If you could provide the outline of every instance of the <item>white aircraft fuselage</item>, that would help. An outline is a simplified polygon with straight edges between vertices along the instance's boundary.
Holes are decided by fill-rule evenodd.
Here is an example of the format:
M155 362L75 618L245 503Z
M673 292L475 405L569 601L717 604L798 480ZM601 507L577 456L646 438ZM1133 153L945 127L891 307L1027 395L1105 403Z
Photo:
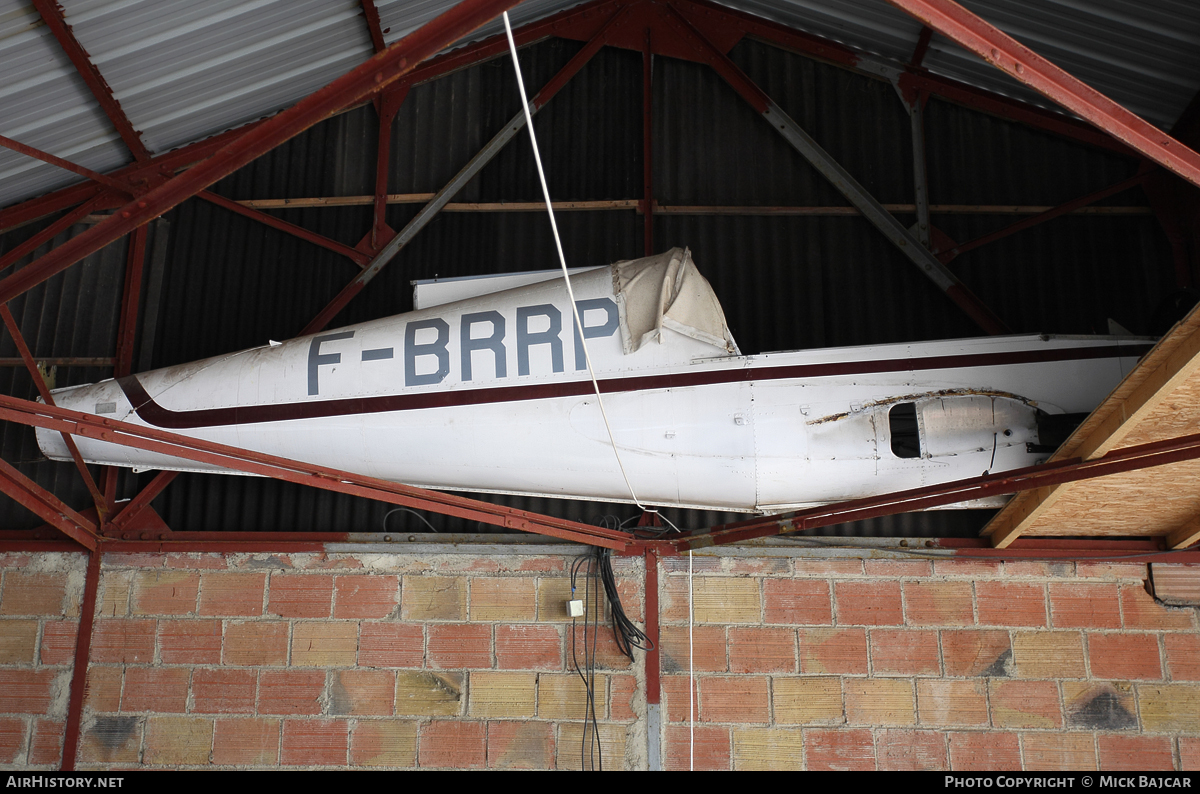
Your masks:
M1149 347L1143 338L1018 336L740 355L723 325L689 325L690 299L711 316L687 253L676 250L663 279L625 283L630 262L586 271L572 278L587 345L622 462L642 504L766 512L862 497L1032 465L1050 454L1038 417L1091 412ZM551 279L212 359L54 392L57 405L275 455L429 488L631 502L600 413L562 279ZM77 436L80 452L90 462L139 468L211 471L191 461ZM60 434L38 429L38 443L48 458L70 460ZM658 311L645 334L645 300L657 301Z

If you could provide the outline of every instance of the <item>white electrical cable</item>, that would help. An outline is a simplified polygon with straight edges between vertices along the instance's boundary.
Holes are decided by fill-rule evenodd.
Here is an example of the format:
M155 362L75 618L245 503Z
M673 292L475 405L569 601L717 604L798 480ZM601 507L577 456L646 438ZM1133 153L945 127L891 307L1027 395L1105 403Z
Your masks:
M694 617L693 598L693 569L692 552L689 548L688 555L689 562L688 577L689 649L689 720L690 736L689 743L690 765L689 770L694 771L695 726L694 711L694 695L695 691L694 678L694 657L693 634Z
M634 503L645 512L657 512L640 503L620 457L613 432L606 413L599 386L592 366L581 319L575 300L546 180L519 65L515 43L507 12L503 15L508 40L534 156L547 208L566 287L575 321L584 353L584 357L614 454L621 472Z

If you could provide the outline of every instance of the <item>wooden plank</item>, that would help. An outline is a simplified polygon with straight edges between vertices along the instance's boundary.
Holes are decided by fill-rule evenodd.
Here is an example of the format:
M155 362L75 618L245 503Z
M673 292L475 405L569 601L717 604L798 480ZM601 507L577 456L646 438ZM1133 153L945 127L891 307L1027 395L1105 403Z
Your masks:
M857 208L849 206L736 206L714 205L656 205L652 205L654 213L687 215L743 215L852 216L860 214ZM374 196L346 196L342 197L325 197L243 200L236 203L255 209L317 208L372 205ZM1052 206L1032 205L970 205L947 204L930 206L930 212L945 214L1034 215L1050 210ZM542 202L452 202L446 205L443 211L471 212L532 211L544 209ZM553 202L554 209L562 211L583 210L640 210L640 201L631 200L568 201ZM1091 215L1151 215L1151 208L1138 206L1092 206L1079 209L1070 214ZM432 193L387 194L387 204L425 204L433 198ZM897 213L916 213L915 204L884 204L886 210Z
M1200 373L1200 312L1195 310L1175 326L1077 430L1050 460L1059 460L1070 457L1096 458L1134 438L1140 443L1176 435L1200 421L1200 413L1185 410L1196 402L1188 398L1182 407L1168 402L1172 394L1193 391L1189 379ZM980 533L991 538L994 547L1003 548L1047 516L1064 495L1074 489L1084 490L1095 487L1087 483L1075 483L1018 495ZM1157 412L1162 412L1161 422L1149 421ZM1160 525L1155 528L1155 534L1162 534ZM1083 499L1082 508L1088 507L1088 500ZM1122 504L1128 513L1128 501ZM1161 472L1156 481L1162 482Z
M1200 515L1193 518L1189 521L1178 527L1167 535L1167 544L1171 549L1185 548L1200 540Z

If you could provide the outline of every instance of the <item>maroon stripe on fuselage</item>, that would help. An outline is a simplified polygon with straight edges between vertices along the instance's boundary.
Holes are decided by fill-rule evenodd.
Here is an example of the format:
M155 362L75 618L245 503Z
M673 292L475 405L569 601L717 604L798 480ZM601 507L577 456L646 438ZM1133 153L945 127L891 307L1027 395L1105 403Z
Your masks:
M139 417L153 426L175 429L262 423L350 415L583 396L594 393L590 380L476 389L464 389L306 402L177 411L166 409L155 402L134 375L117 380ZM716 370L606 379L598 381L602 393L658 390L730 383L946 369L973 368L1104 358L1138 357L1149 351L1151 345L1139 345L936 356L912 359L895 359Z

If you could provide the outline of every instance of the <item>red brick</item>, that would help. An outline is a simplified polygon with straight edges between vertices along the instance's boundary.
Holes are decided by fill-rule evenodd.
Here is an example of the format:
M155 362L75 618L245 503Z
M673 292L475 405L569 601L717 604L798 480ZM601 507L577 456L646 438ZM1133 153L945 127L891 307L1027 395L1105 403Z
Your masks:
M824 770L845 771L872 770L876 768L875 750L871 732L865 729L847 729L841 730L819 729L805 729L804 734L808 771Z
M985 631L973 630L948 630L940 632L945 676L1007 676L1012 666L1012 653L1009 632L996 630Z
M1048 585L1052 625L1057 628L1119 628L1121 624L1118 590L1116 584L1064 582Z
M1091 733L1057 733L1028 733L1023 735L1024 770L1033 771L1096 770L1096 756L1094 740Z
M203 615L236 616L262 616L267 574L262 572L223 572L205 572L201 577L201 590L199 602L198 614Z
M219 765L274 766L279 761L280 725L278 719L254 718L215 719L212 763Z
M507 566L505 569L525 572L552 572L564 570L565 562L562 558L554 557L537 557L535 558L522 558L516 567Z
M820 580L769 579L764 582L765 618L766 623L802 625L832 625L832 614L829 587L828 582Z
M877 750L879 770L886 771L946 770L948 765L945 733L933 731L889 729L880 731Z
M642 598L642 584L641 580L625 579L618 579L617 584L618 593L626 617L635 622L644 623L644 614Z
M1147 566L1143 563L1100 562L1080 561L1076 563L1076 572L1078 577L1114 579L1130 579L1145 580L1147 576Z
M998 577L1002 572L1001 560L957 559L940 559L934 561L934 574L938 576L951 576L970 577L974 579Z
M301 714L319 714L322 710L321 697L324 691L326 674L320 670L284 670L280 671L263 671L259 672L258 713L286 715Z
M978 621L980 625L1043 627L1047 625L1045 592L1043 584L999 581L981 581L974 583L978 608Z
M358 651L358 665L365 667L420 667L424 664L425 648L423 625L417 624L395 623L369 623L365 622L361 624Z
M1163 678L1157 636L1153 634L1109 634L1089 633L1087 636L1092 677L1120 680L1158 680Z
M356 767L392 767L411 768L416 766L416 757L418 726L415 722L392 720L358 720L350 736L350 763Z
M161 661L166 664L220 664L222 644L222 625L220 620L160 620L157 627L159 652Z
M901 596L901 583L892 581L872 582L836 582L835 587L835 598L837 606L837 620L840 625L900 625L904 624Z
M115 619L96 619L90 650L91 662L134 663L148 664L154 661L155 636L156 624L152 619Z
M1075 566L1073 562L1023 561L1006 561L1003 566L1003 571L1006 576L1014 577L1061 578L1067 578L1075 576Z
M876 675L936 675L940 673L939 647L936 631L876 629L870 632L872 672Z
M796 634L793 628L749 628L731 627L729 631L729 647L730 671L734 673L765 673L776 672L797 673L796 646Z
M595 665L598 669L613 670L623 670L632 667L632 661L620 652L610 626L601 621L598 636L589 627L586 636L583 626L575 626L574 635L576 652L582 662L585 646L591 654L594 648ZM566 655L569 659L571 652L571 632L568 628L566 643Z
M944 581L933 581L931 582L905 582L903 586L905 605L905 613L908 625L949 626L965 626L974 624L974 617L971 586L970 582Z
M86 680L84 705L95 712L119 712L123 673L122 668L98 666L93 664L89 666Z
M737 723L767 723L770 719L770 701L767 678L758 676L727 677L713 676L699 679L699 720L706 722Z
M200 578L198 573L167 570L137 572L133 578L132 613L136 615L183 615L194 613L196 609Z
M637 715L634 709L634 700L639 691L638 683L635 677L631 675L613 675L609 678L611 695L610 702L610 719L617 721L630 721L636 719Z
M550 769L554 768L555 747L553 724L541 722L514 722L503 721L487 723L487 764L489 768L520 769Z
M932 574L933 569L931 561L925 560L873 559L863 560L866 576L891 577L926 577Z
M917 697L919 718L922 725L956 726L988 725L987 689L984 680L945 680L927 679L917 681Z
M269 611L285 618L326 618L331 616L333 592L333 576L325 574L273 574L269 584Z
M495 627L495 650L498 669L535 670L561 670L563 666L563 643L559 628L553 625L501 625Z
M713 556L698 556L694 557L684 556L667 556L660 558L660 565L665 573L680 573L687 574L690 568L695 574L706 573L718 573L723 571L721 558Z
M59 765L62 759L63 739L65 728L65 722L38 718L35 723L33 736L31 741L28 759L28 763L32 765Z
M689 671L689 663L694 671L713 672L727 672L727 644L725 627L715 626L694 626L692 630L690 663L689 659L689 632L687 627L660 627L660 652L661 668L664 673Z
M726 558L727 572L739 576L765 576L785 574L790 573L791 568L788 560L783 558Z
M130 667L126 669L121 708L123 713L136 712L179 713L186 711L188 696L188 684L189 670L185 668L154 668Z
M952 771L1018 771L1022 768L1019 742L1017 734L994 731L981 732L949 733L950 762Z
M485 723L479 722L467 722L436 720L422 726L419 744L419 766L429 768L483 768L486 763Z
M1200 770L1200 738L1186 738L1180 737L1179 742L1180 758L1182 771L1196 771Z
M58 620L54 621L46 621L43 626L43 634L40 655L41 665L56 665L72 663L74 658L78 628L78 620Z
M32 555L25 553L0 553L0 569L18 569L29 565L32 560Z
M1171 679L1175 681L1200 681L1200 636L1193 634L1178 634L1168 633L1164 635L1167 663Z
M0 615L22 615L59 617L64 613L63 604L66 591L67 575L60 573L31 573L10 571L5 574L3 596L0 600Z
M226 625L222 661L226 665L258 666L285 665L288 658L289 630L288 623L279 621L268 621L240 623L231 621Z
M0 718L0 763L14 764L18 756L25 747L25 741L26 725L24 720L15 718Z
M992 726L1000 728L1061 728L1063 723L1058 686L1053 681L1024 681L993 679L989 680Z
M866 674L868 670L866 631L860 628L839 629L825 628L821 629L799 629L800 672L807 674L821 674L848 675Z
M187 569L224 569L228 566L224 555L217 553L172 553L167 555L164 565L168 568Z
M193 672L192 688L193 700L192 713L203 713L251 714L255 711L256 689L256 677L254 671L249 670L207 669L198 669Z
M492 626L488 624L429 624L428 658L430 666L443 669L482 668L492 668Z
M1124 628L1150 630L1190 630L1194 628L1193 619L1196 609L1188 607L1169 608L1155 601L1142 586L1132 585L1125 585L1120 587L1120 598Z
M211 720L203 717L151 715L145 718L145 737L142 761L147 765L173 766L209 764L211 758L213 727Z
M666 771L676 771L694 769L698 771L730 770L731 751L729 729L724 727L696 726L695 735L694 766L692 762L691 733L688 726L668 726L665 732L663 752L663 760Z
M394 672L378 670L341 670L331 672L329 713L341 715L380 715L389 716L393 714L396 685L396 676Z
M107 561L114 560L114 556L106 556L106 566L130 568L158 568L164 566L167 558L167 553L158 553L147 552L143 553L123 553L111 563Z
M356 575L335 577L335 599L334 618L365 619L386 618L394 612L399 601L399 577L395 575Z
M348 760L349 724L346 720L315 720L289 719L283 721L280 764L285 765L324 766L345 766Z
M661 691L663 699L663 710L667 713L667 722L688 722L690 709L699 710L699 679L694 679L691 698L689 700L689 676L664 675L661 679Z
M794 559L793 563L796 576L851 576L863 574L862 561L853 559Z
M1144 770L1169 771L1174 769L1173 753L1171 739L1164 736L1125 736L1106 734L1100 734L1098 738L1099 752L1099 768L1104 771L1135 771Z

